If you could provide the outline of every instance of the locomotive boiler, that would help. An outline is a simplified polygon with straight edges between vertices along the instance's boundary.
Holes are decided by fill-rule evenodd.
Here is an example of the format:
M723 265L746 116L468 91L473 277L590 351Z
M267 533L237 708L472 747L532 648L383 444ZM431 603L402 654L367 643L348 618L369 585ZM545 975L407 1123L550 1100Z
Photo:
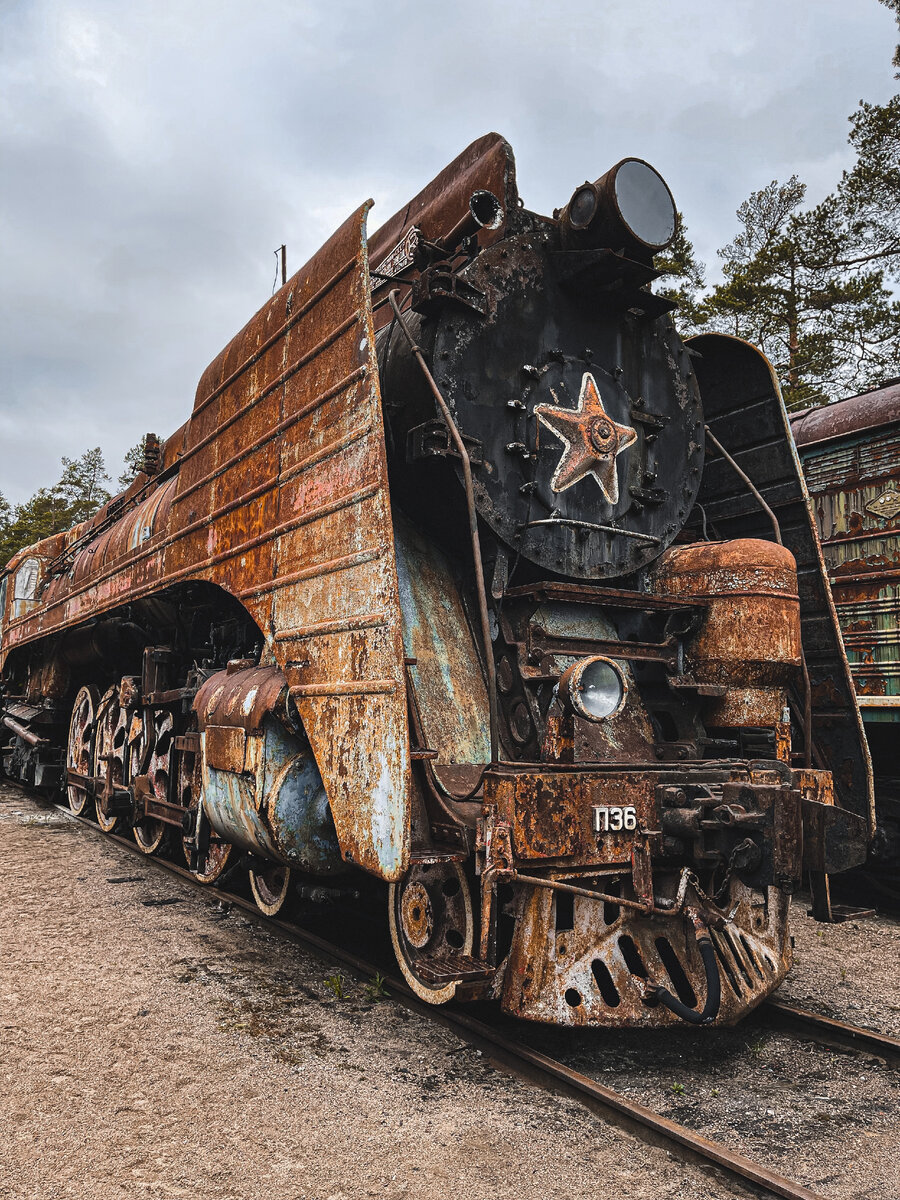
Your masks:
M178 841L203 881L241 864L262 910L277 913L295 881L365 872L384 882L391 939L407 983L428 1002L490 995L516 1016L563 1024L733 1023L779 985L791 961L786 917L791 893L809 872L818 913L828 916L828 875L862 860L872 811L868 760L808 503L775 380L766 361L747 344L713 335L682 343L667 299L653 292L654 258L676 234L676 208L661 175L640 159L624 159L547 218L521 205L510 146L494 134L479 139L368 241L364 204L229 344L202 375L190 420L163 444L148 437L143 473L90 521L17 554L2 577L3 771L40 789L63 788L74 812L92 812L104 830L130 829L146 854Z

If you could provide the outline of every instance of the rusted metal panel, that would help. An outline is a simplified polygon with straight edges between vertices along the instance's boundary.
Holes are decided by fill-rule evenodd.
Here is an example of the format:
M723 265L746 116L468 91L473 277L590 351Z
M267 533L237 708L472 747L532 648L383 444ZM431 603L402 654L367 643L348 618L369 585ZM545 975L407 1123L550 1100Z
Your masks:
M497 197L504 209L504 218L494 229L482 229L478 236L479 244L486 246L502 238L506 228L506 215L514 211L518 204L514 158L509 144L498 134L492 132L475 141L414 198L380 228L371 239L370 257L373 271L389 275L409 266L408 238L413 230L420 230L429 241L438 241L450 233L467 211L471 196L478 190L489 191ZM385 300L389 284L379 276L374 279L374 290ZM379 327L390 319L390 310L383 310L376 323Z
M203 807L212 829L222 838L246 850L318 874L330 874L345 869L321 776L306 739L291 720L287 710L288 682L278 667L241 668L236 666L216 673L204 683L194 700L202 749Z
M770 364L754 346L726 335L710 334L689 339L707 423L727 451L736 459L776 513L785 544L797 560L803 644L811 680L813 752L816 764L831 769L841 805L865 816L874 831L874 797L871 762L827 576L810 500L790 431L778 383ZM706 517L719 536L773 538L771 522L726 461L717 458L706 464L699 495ZM802 710L803 696L799 688L795 694L796 706Z
M563 773L533 770L524 773L500 769L486 772L484 792L485 804L496 805L501 818L511 826L516 857L525 861L539 859L551 861L573 859L581 866L621 864L630 864L634 837L626 832L608 832L601 839L592 824L593 806L628 805L636 809L637 819L646 829L655 825L656 809L654 800L656 781L653 777L636 772L605 777L594 772Z
M247 736L245 730L240 727L208 725L204 731L205 737L204 744L206 761L209 767L239 774L244 770Z
M666 1008L648 1006L644 1000L647 981L668 986L691 1008L704 1004L705 974L696 940L685 932L685 918L657 916L628 921L626 909L576 894L563 928L558 927L558 894L536 886L525 894L505 975L502 1008L526 1019L562 1024L652 1027L680 1025L682 1020ZM776 988L790 967L791 951L786 934L787 897L774 886L762 894L735 882L730 898L732 917L722 929L712 931L722 990L721 1005L714 1022L718 1025L732 1025ZM675 900L678 877L657 881L657 889ZM635 895L623 879L623 897Z
M891 385L811 410L792 418L791 425L797 447L803 447L849 436L853 437L863 431L880 427L889 422L900 421L900 382L896 381Z
M416 532L405 519L395 521L395 538L405 654L409 659L425 746L436 753L435 765L478 764L489 761L490 749L487 689L483 669L461 596L447 560L435 546Z
M365 234L368 203L352 216L306 266L285 285L209 367L200 381L191 422L163 450L163 471L177 465L178 473L110 529L103 509L88 527L98 529L98 538L80 554L75 575L68 571L49 582L38 609L8 629L10 648L176 582L205 579L232 592L243 602L265 635L268 654L284 671L316 755L346 858L385 878L396 878L406 865L409 835L409 756L402 641ZM65 541L51 538L45 556L58 555Z
M205 552L216 581L229 584L268 634L269 647L285 674L321 772L346 859L386 878L395 878L405 867L409 839L408 778L409 753L397 584L364 233L367 206L360 210L228 347L201 380L180 484L178 517L188 535L169 552L173 575L184 569L179 559ZM225 494L249 501L231 509L213 526L218 540L210 542L210 529L191 529L209 494ZM260 475L250 488L252 464Z
M256 667L237 671L219 671L207 679L198 691L193 703L198 719L198 727L202 732L209 726L229 726L242 729L248 733L260 730L264 716L273 712L283 718L288 685L284 675L278 667Z

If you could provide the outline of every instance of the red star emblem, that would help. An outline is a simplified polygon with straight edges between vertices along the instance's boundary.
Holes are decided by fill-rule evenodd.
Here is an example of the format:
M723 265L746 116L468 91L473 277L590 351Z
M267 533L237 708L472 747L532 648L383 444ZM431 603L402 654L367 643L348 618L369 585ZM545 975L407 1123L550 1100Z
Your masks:
M556 493L564 491L589 474L593 475L608 503L617 504L619 497L616 457L637 440L634 428L618 424L606 413L594 376L587 371L583 376L577 408L571 409L544 404L535 406L535 414L563 443L565 449L551 480L551 488Z

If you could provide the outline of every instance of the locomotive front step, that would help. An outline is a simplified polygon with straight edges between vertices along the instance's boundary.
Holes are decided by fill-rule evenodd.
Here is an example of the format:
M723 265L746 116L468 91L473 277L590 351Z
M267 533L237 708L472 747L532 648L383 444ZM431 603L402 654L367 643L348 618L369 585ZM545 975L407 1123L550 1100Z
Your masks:
M496 968L485 962L465 954L446 951L420 958L416 961L416 970L423 983L435 989L453 983L469 983L490 980L496 972Z

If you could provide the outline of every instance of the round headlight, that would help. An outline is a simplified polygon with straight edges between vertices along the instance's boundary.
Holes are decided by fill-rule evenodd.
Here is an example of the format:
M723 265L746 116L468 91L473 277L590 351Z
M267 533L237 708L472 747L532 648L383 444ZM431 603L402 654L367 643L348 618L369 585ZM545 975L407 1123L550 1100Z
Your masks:
M626 688L624 679L619 669L611 660L595 656L575 664L566 671L560 681L560 693L576 713L583 717L597 721L605 719L616 714L624 703Z
M594 184L586 183L575 191L567 207L568 220L576 230L587 229L596 214L599 202L597 189Z
M672 240L676 232L677 212L671 193L662 177L646 162L636 159L624 159L615 170L614 194L620 216L633 236L655 251L661 249Z

